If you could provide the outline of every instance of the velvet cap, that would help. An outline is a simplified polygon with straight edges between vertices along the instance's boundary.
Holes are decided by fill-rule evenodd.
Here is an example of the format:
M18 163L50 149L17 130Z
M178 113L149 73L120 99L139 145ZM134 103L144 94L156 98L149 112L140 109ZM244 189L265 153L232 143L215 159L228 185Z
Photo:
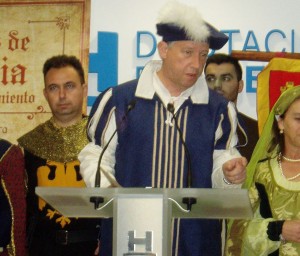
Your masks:
M210 24L202 19L201 14L193 7L185 5L176 1L169 1L159 12L158 18L156 26L158 35L162 36L162 40L166 42L189 40L203 42L208 42L210 49L217 50L222 48L226 44L228 40L228 36L218 30Z

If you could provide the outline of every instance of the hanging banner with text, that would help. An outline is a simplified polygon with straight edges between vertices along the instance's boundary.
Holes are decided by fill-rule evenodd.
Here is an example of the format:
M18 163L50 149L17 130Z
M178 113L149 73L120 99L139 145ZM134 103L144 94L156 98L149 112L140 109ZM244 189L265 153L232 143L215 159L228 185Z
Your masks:
M81 60L86 72L88 71L89 43L90 11L90 0L64 1L51 1L40 0L36 1L0 1L0 8L0 84L0 138L6 139L14 143L19 137L33 128L51 117L50 109L43 95L44 82L42 70L44 62L52 56L61 54L74 55Z

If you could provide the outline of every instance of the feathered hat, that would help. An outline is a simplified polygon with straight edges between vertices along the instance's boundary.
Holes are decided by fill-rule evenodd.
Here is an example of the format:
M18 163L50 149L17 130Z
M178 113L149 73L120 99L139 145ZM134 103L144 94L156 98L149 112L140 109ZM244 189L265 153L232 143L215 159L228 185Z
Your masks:
M201 14L193 7L185 5L176 1L169 1L159 12L156 28L157 26L157 34L163 37L163 41L167 42L174 41L189 40L203 42L207 42L212 50L216 50L220 49L225 45L228 40L228 36L221 32L205 21L202 18Z

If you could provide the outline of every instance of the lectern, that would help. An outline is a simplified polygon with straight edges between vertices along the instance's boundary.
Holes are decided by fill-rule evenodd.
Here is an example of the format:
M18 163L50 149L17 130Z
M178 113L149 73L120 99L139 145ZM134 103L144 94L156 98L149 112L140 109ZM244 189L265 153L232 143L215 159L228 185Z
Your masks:
M151 255L160 256L171 255L171 224L172 218L195 218L218 219L250 219L253 215L247 190L243 189L198 189L194 188L174 189L134 188L62 188L36 187L36 193L64 216L71 217L100 218L113 218L113 256L127 256L131 255L140 256ZM186 211L186 205L182 202L182 198L191 198L196 198L196 204L193 204L191 211ZM102 197L104 200L96 210L94 204L89 201L94 197Z

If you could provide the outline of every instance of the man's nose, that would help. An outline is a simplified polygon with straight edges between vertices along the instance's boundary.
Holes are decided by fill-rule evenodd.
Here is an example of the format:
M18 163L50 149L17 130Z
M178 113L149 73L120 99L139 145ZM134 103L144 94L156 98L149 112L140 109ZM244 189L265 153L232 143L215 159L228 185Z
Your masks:
M200 69L202 61L201 63L201 60L197 54L194 54L193 58L192 59L192 67L196 69L196 70Z
M66 96L66 90L63 88L62 87L59 91L59 97L61 98L65 98Z
M219 90L222 89L222 80L218 78L214 81L213 87L215 90Z

